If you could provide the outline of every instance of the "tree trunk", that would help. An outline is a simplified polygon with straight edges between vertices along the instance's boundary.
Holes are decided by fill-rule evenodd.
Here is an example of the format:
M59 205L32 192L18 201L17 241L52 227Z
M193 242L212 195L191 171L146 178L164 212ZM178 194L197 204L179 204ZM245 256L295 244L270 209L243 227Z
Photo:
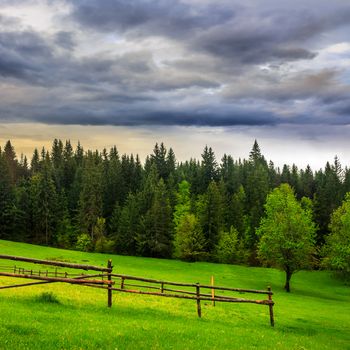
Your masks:
M286 282L284 288L287 291L285 292L290 292L290 280L292 275L292 271L287 267L286 272Z

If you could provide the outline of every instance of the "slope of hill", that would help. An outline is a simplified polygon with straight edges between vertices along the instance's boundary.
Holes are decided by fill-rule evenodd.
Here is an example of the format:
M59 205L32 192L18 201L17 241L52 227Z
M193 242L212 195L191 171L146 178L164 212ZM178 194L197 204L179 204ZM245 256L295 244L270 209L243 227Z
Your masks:
M350 289L325 271L299 271L292 279L292 293L288 294L283 291L284 274L274 269L258 268L207 263L188 263L171 260L132 257L70 251L0 240L0 253L44 259L52 259L106 266L107 259L112 258L115 272L158 279L186 282L198 282L209 284L210 276L214 274L217 285L242 288L264 289L270 284L274 292L276 326L272 329L269 324L268 307L258 305L220 303L214 307L209 303L203 303L201 319L197 318L195 302L191 301L120 293L114 293L112 309L106 308L106 291L59 283L6 290L0 290L0 349L278 349L350 349ZM58 303L51 303L39 296L48 290L57 298ZM0 285L17 283L14 279L0 277ZM0 260L0 265L9 264L14 262Z

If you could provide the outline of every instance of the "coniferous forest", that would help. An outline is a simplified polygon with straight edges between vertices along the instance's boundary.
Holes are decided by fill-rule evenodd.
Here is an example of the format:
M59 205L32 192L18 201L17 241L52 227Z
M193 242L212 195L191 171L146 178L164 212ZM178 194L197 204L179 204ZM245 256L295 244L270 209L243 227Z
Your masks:
M323 168L314 172L309 166L301 170L295 165L284 165L281 169L265 159L256 140L247 159L233 159L229 154L218 160L210 147L205 147L200 159L193 159L183 162L177 162L174 151L163 144L156 144L152 152L142 164L138 156L119 154L116 146L109 150L98 151L84 150L80 144L73 146L70 142L54 139L51 150L35 149L31 159L18 156L9 140L0 152L0 239L19 241L86 251L114 252L119 254L166 258L176 257L190 261L203 260L254 265L260 265L257 252L260 223L265 214L265 205L268 194L282 184L289 184L298 202L309 211L315 226L313 261L313 268L319 268L325 244L332 228L331 219L340 210L347 210L339 208L350 189L350 169L342 167L337 157Z

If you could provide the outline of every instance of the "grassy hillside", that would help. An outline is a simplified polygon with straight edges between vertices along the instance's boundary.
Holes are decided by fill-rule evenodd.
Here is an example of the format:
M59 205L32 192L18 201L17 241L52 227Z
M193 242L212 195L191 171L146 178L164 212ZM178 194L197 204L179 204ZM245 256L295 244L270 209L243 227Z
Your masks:
M292 293L288 294L283 291L284 274L277 270L205 263L188 263L177 261L86 253L49 248L0 240L0 253L46 259L61 259L66 261L106 266L107 258L113 258L114 272L175 281L209 283L211 274L215 276L216 284L233 287L263 289L270 284L275 294L275 329L269 326L268 306L218 303L215 308L209 303L202 305L202 319L197 318L195 301L116 293L112 296L114 304L111 310L106 307L106 291L79 286L63 284L53 284L5 290L0 290L0 349L350 349L350 288L332 278L328 272L298 272L292 279ZM43 291L51 291L60 303L50 303L40 298ZM0 285L12 284L20 280L0 277ZM0 260L0 266L14 263Z

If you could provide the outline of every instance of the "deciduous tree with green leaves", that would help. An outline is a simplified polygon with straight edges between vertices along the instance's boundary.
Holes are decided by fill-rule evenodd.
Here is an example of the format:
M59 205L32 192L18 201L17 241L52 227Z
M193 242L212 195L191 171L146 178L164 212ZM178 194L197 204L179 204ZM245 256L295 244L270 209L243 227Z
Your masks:
M326 238L326 242L323 253L324 253L323 265L344 274L345 277L350 278L350 192L346 194L345 199L340 207L333 212L329 228L331 232Z
M268 195L265 207L265 212L266 216L262 218L260 226L257 230L257 235L261 238L258 247L258 257L263 263L277 267L285 271L286 275L285 290L290 293L290 281L293 274L299 270L310 266L315 248L314 249L315 235L315 225L312 219L312 214L310 209L303 209L301 205L297 200L291 187L287 184L282 184Z

